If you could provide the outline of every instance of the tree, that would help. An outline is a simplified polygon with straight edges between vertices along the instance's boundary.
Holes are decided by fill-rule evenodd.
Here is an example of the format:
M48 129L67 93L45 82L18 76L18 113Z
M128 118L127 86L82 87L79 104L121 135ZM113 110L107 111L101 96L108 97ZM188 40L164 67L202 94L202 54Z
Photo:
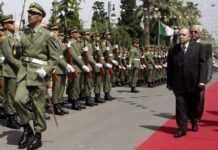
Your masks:
M53 23L57 23L61 29L61 30L66 32L66 30L71 28L76 27L81 28L81 23L79 17L79 7L81 0L62 0L59 2L57 2L56 0L53 2L52 15L50 19L50 24Z
M129 33L132 38L139 38L141 35L142 31L140 27L140 19L139 21L136 17L136 1L134 0L121 0L121 17L118 24L121 26L123 26L128 33Z
M92 19L91 30L95 32L102 32L107 31L107 26L108 22L107 13L104 8L104 2L96 1L93 6L92 9L93 7L93 14Z

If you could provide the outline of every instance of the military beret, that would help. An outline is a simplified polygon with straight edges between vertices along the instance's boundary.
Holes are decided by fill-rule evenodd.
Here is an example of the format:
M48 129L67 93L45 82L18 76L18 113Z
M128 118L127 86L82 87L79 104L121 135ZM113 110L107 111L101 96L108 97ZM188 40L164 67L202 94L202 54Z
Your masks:
M46 15L46 12L44 10L41 5L35 2L34 2L32 3L31 3L29 7L28 12L31 13L31 12L36 13L42 16L43 17L47 16Z
M0 20L1 23L14 22L13 15L3 15Z

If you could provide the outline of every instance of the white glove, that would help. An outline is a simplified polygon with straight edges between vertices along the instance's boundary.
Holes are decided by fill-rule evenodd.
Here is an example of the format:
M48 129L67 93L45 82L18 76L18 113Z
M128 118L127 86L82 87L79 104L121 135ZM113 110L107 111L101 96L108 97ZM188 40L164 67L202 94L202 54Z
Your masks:
M117 66L118 66L118 62L116 60L112 60L112 63Z
M88 66L84 65L83 64L82 69L86 72L90 72L90 70Z
M39 69L38 70L37 68L36 73L38 73L38 75L42 78L44 78L46 75L46 71L42 68Z
M104 66L100 63L96 63L96 67L101 68Z
M131 64L130 64L126 66L128 67L126 68L131 68Z
M67 48L70 48L71 46L71 42L68 42L67 44Z
M73 66L69 64L67 64L66 68L68 72L75 72L75 70Z
M49 97L52 97L52 88L48 88L47 91Z
M108 63L107 63L104 65L108 68L112 68L112 65Z

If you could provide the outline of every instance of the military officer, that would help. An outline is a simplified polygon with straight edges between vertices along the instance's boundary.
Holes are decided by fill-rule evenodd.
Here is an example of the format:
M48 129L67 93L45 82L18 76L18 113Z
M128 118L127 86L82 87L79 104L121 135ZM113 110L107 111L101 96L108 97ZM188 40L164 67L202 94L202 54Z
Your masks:
M139 40L137 39L136 38L133 42L133 46L130 51L129 62L129 68L131 68L130 82L131 92L135 93L139 92L136 89L136 85L138 78L138 70L140 66L140 55L139 44Z
M2 17L1 22L2 25L5 31L5 39L4 37L0 44L2 51L3 55L2 57L3 65L3 69L4 85L5 85L4 89L5 99L4 108L6 109L7 115L7 126L13 128L17 129L20 128L20 127L16 120L16 111L14 107L14 98L16 90L16 76L19 66L20 62L17 53L19 50L20 45L19 44L19 35L15 30L15 24L12 15L6 15Z
M20 65L19 71L17 75L17 89L15 97L15 107L20 119L21 124L23 128L23 132L18 145L19 148L23 148L27 147L28 150L34 150L42 146L41 135L42 137L42 132L46 130L45 110L46 96L46 84L48 79L50 79L46 77L49 76L57 64L59 60L58 51L55 45L56 43L54 39L50 34L50 32L41 25L42 20L46 15L46 13L42 7L37 3L32 2L30 5L28 11L28 20L29 24L24 30L21 39L22 54L21 59L22 65ZM73 67L67 64L68 70L73 71ZM32 120L33 122L33 128L29 125Z

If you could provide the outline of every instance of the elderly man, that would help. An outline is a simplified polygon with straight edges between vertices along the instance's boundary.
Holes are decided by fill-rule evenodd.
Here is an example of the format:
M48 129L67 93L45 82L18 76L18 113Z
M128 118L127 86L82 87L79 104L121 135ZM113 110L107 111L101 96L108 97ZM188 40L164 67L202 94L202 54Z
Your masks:
M201 41L202 26L198 25L193 25L190 30L191 32L193 42L194 41L200 44L201 44L202 48L202 50L205 54L207 62L207 81L208 83L211 79L212 77L212 45L210 44L203 43L202 39ZM201 93L199 102L198 106L198 110L199 120L201 119L203 114L204 108L204 100L205 90L202 90Z
M195 42L191 41L191 36L190 32L188 28L182 28L180 31L180 43L175 45L171 50L169 50L167 61L167 87L174 92L176 99L176 119L178 127L175 133L175 137L181 137L186 135L188 119L190 119L192 124L192 131L198 131L198 110L197 108L201 91L205 88L205 85L207 80L206 73L207 63L205 53L203 53L201 45Z

